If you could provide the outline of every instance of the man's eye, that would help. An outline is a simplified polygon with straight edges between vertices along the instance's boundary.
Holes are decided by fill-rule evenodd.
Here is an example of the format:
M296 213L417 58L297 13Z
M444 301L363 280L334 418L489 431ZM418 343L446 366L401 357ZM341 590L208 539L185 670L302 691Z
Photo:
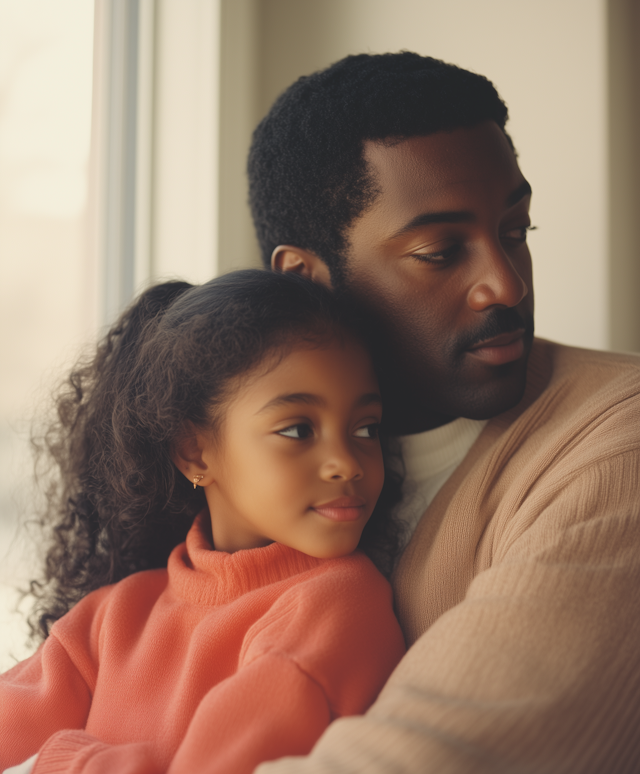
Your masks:
M379 432L379 423L373 423L357 429L354 433L354 437L374 439L378 438Z
M302 423L300 424L293 425L278 431L277 434L287 437L297 439L304 439L309 438L312 434L312 428L307 424Z
M425 263L438 264L445 264L452 260L456 255L460 247L456 244L438 251L426 253L413 253L409 256Z
M522 243L526 242L527 238L527 232L537 228L534 226L524 226L516 228L503 232L502 238Z

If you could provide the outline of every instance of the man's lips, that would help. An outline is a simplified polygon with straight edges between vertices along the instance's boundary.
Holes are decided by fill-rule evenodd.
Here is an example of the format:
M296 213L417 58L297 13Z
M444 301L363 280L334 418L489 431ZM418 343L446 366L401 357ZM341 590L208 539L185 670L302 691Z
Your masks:
M342 497L326 503L312 507L312 509L324 517L334 521L354 521L360 517L367 502L360 497L354 496L347 497Z
M524 353L524 338L525 330L521 328L518 330L502 334L492 338L484 340L474 345L468 349L469 354L485 363L489 365L500 365L515 361L521 358Z

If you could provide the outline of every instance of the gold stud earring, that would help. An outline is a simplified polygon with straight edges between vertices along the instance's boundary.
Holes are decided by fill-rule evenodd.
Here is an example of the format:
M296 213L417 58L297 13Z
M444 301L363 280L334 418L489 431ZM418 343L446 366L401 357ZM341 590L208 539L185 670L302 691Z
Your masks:
M192 478L194 490L197 488L197 484L204 478L204 475L197 475Z

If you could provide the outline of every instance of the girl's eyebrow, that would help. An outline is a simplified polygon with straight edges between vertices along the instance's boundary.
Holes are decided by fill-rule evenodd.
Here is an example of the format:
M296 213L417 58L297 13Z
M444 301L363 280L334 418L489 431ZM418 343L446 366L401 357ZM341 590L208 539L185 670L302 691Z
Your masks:
M326 405L326 401L319 396L309 393L293 393L289 394L282 394L277 396L268 402L257 411L256 415L276 407L294 404L300 404L320 406ZM374 404L382 405L382 401L381 396L377 393L365 393L356 402L356 407L363 407Z
M270 409L277 407L291 404L324 405L325 401L318 396L308 393L294 393L290 394L282 394L277 396L268 402L260 409L256 413L258 414Z

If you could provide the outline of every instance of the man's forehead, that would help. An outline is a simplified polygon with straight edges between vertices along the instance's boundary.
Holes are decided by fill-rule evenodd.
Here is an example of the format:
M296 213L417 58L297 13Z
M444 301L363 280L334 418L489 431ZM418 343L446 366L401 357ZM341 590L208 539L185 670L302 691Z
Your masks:
M366 140L362 152L380 192L399 195L408 190L439 189L444 186L460 185L506 177L511 178L509 183L516 186L523 181L514 153L504 133L494 122L486 122L477 126L435 133L430 135L380 141Z

